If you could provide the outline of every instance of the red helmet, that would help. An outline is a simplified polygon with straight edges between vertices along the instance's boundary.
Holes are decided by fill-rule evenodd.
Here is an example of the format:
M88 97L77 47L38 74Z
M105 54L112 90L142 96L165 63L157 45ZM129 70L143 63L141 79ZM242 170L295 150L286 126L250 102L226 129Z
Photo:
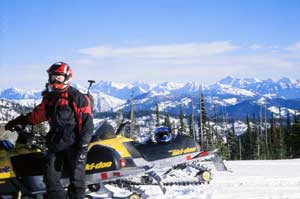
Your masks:
M52 89L57 90L62 90L68 87L70 84L72 77L72 71L70 67L67 63L61 62L57 62L50 66L50 67L47 71L49 77L48 81ZM62 75L65 77L63 82L57 81L56 79L52 79L52 75Z

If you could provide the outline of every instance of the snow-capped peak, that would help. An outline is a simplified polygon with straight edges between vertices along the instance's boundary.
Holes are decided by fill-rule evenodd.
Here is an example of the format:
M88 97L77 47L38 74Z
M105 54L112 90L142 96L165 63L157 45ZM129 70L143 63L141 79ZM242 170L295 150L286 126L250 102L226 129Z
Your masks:
M3 89L0 94L1 99L2 98L14 100L17 99L31 99L29 98L35 99L40 98L41 94L40 96L41 91L31 90L26 90L15 88L9 88L7 89Z
M159 84L152 89L156 92L170 91L175 90L176 90L183 87L184 84L180 83L170 82L164 82Z
M227 93L227 94L240 95L252 97L255 96L255 93L252 92L245 89L235 88L228 85L221 85L223 84L219 85L220 92Z
M230 76L226 76L226 77L222 79L217 83L228 85L232 85L232 84L235 79L234 77Z
M124 100L119 99L108 95L102 92L95 94L93 94L93 96L96 103L95 104L94 110L95 109L100 112L105 111L114 111L112 110L116 109L126 103L126 101Z
M101 80L101 81L95 84L94 86L95 88L100 87L104 87L104 86L108 87L112 87L116 89L124 89L126 87L132 87L132 85L123 83L120 83L112 81L105 81Z
M277 83L291 84L295 84L298 82L296 81L286 77L281 77L283 78L279 79Z
M247 86L247 85L254 84L261 82L259 79L253 78L245 78L241 79L239 78L235 78L231 76L228 76L222 79L218 82L219 84L228 85L239 88L243 88Z
M157 84L152 83L148 83L141 81L137 81L133 83L133 86L138 87L141 89L142 89L146 92L148 92L156 86Z
M162 82L164 83L160 84L160 86L168 90L173 90L178 89L182 87L183 87L184 84L182 83L168 82Z

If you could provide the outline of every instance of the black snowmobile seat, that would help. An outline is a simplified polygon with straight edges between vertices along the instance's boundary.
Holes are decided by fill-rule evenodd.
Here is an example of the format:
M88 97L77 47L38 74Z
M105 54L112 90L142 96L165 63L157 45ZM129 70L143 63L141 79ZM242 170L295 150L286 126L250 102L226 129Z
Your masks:
M105 120L106 121L103 121L101 125L98 128L94 134L93 134L91 142L94 142L99 140L103 140L115 138L116 136L114 127Z
M163 143L156 143L140 144L136 144L135 148L144 159L148 161L153 161L161 159L168 158L175 156L187 154L193 152L199 151L200 150L197 145L197 144L192 137L183 135L177 135L176 139L171 142Z
M44 165L46 158L46 154L42 152L33 152L35 153L24 154L12 157L11 160L14 170L15 171L17 176L34 176L41 175L41 177L44 173Z

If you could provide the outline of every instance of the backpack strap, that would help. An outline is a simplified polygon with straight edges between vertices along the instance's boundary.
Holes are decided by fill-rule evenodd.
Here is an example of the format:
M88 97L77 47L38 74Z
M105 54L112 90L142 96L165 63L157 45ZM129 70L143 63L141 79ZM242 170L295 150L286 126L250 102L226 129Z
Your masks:
M72 87L71 86L68 90L68 102L69 106L72 110L74 114L75 119L77 124L77 130L78 132L80 128L79 123L80 118L77 117L79 117L77 113L76 115L75 109L76 103L74 103L75 101L74 92Z
M68 101L69 107L73 110L74 114L75 112L74 101L75 103L74 97L72 91L71 93L69 88L68 93Z

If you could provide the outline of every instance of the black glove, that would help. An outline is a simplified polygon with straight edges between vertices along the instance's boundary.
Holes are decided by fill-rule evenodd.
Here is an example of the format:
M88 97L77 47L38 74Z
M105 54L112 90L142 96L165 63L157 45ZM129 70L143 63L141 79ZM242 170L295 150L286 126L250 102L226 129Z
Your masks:
M86 146L87 147L82 147L77 149L76 154L78 163L81 163L82 164L86 162L87 157L88 147Z
M5 126L5 130L8 130L13 131L16 126L19 125L25 126L25 125L29 123L28 118L28 117L24 115L21 115L16 118L8 122Z
M33 139L33 134L25 132L20 132L19 131L17 140L16 142L21 144L25 144L32 143L34 138Z

